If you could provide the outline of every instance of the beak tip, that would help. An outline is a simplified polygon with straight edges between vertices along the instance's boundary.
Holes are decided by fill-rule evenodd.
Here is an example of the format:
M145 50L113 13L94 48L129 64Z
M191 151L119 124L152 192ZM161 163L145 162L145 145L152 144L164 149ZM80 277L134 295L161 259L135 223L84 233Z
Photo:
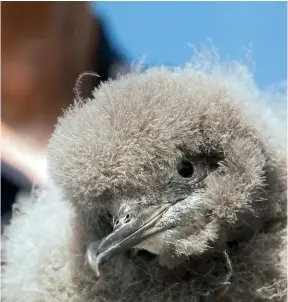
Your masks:
M99 266L97 261L95 261L94 270L96 277L99 278L100 277L100 273Z
M96 277L99 278L100 276L99 265L99 261L97 255L95 259L94 251L90 248L88 248L86 254L86 256L87 262L90 267L95 273Z
M96 277L99 278L100 278L100 272L98 266L95 266L97 267L93 267L95 268L93 269Z

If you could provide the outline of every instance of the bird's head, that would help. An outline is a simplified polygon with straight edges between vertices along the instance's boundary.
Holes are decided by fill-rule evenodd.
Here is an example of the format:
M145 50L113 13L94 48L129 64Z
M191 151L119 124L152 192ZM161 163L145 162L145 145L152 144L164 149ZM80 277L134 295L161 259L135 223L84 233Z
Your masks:
M158 256L160 264L174 266L185 258L199 255L239 234L244 235L247 230L255 228L254 219L261 219L269 206L264 202L266 197L268 154L259 132L245 112L241 103L244 96L227 85L220 83L215 77L195 72L156 68L140 74L132 74L118 80L106 83L96 90L93 99L75 105L60 119L49 146L49 172L53 179L62 189L65 195L75 206L86 225L93 226L97 241L87 242L86 256L92 268L99 274L99 265L117 255L131 249L145 250ZM108 224L102 224L103 218Z

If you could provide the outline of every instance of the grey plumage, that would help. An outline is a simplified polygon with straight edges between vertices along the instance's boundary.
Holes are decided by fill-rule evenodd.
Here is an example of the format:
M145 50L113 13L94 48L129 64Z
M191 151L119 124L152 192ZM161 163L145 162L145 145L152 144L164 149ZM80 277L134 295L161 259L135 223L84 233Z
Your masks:
M218 65L209 70L194 66L184 69L153 68L143 73L134 73L102 85L94 94L94 98L77 104L60 119L49 145L48 154L48 172L53 182L52 188L37 198L36 203L19 205L21 214L15 216L7 233L4 248L7 263L2 276L3 296L5 301L220 301L285 301L286 294L286 144L273 128L271 119L257 109L256 88L244 76L240 77L236 67L228 70ZM95 277L95 271L100 272L100 277ZM139 235L133 235L136 229Z

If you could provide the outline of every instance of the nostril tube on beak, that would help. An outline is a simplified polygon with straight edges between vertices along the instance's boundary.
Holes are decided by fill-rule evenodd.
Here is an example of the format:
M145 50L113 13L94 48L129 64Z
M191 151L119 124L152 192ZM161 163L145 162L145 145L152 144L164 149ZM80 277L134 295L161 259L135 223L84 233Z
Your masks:
M126 214L122 216L124 217L120 217L115 221L114 228L118 228L123 226L131 221L131 214L129 213Z
M130 222L130 215L131 214L127 213L124 220L125 223Z

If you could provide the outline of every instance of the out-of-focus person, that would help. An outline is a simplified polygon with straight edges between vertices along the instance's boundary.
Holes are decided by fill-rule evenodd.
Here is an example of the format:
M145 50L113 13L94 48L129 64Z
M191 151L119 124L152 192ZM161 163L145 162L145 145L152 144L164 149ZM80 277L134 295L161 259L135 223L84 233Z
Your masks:
M87 70L96 72L100 77L87 77L81 86L81 91L84 96L88 96L95 86L113 76L126 70L123 58L108 37L103 20L99 16L92 13L87 2L1 2L2 65L1 63L2 82L1 96L2 102L1 129L2 142L1 147L1 208L2 224L7 222L11 215L11 206L19 192L30 192L33 182L39 186L45 186L47 180L45 171L46 167L45 149L58 116L74 101L73 89L76 79L81 72Z

